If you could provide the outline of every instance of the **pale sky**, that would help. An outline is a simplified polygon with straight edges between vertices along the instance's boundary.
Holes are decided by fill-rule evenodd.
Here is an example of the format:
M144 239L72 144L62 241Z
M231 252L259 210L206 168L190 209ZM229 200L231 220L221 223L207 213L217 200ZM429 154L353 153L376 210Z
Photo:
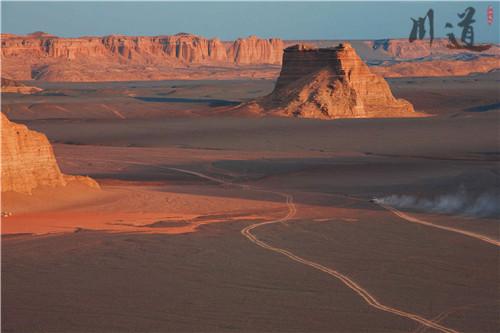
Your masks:
M435 17L435 38L444 37L450 30L445 28L445 23L453 23L455 36L460 36L462 30L456 26L459 21L457 14L470 6L476 8L474 28L476 41L499 42L499 1L483 2L182 2L20 2L2 1L2 32L24 34L38 30L65 37L118 34L131 35L164 35L187 32L209 37L218 37L224 40L229 40L254 34L263 37L277 37L285 39L362 39L407 38L412 26L411 18L424 17L428 9L433 8ZM494 10L494 22L491 26L487 24L487 8L490 4Z

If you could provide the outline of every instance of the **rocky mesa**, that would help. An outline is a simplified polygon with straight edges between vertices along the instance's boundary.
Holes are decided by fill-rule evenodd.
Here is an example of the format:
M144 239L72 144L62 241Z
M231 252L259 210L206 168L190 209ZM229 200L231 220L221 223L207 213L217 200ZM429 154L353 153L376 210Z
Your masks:
M203 66L226 67L245 65L279 65L284 44L280 39L261 39L254 36L238 39L232 42L223 42L216 38L210 39L186 33L181 33L169 36L120 36L116 35L96 37L62 38L37 32L28 36L2 35L2 74L18 80L78 81L96 81L169 78L182 76L186 69L193 67L199 68Z
M157 61L169 61L178 65L185 64L215 64L220 63L249 64L279 64L281 60L281 55L284 45L281 39L261 39L255 36L240 38L232 42L223 42L216 38L210 39L187 33L179 33L175 35L161 36L128 36L114 35L99 37L60 38L52 35L37 33L25 36L11 35L2 35L2 57L9 59L20 57L27 57L39 59L77 60L81 58L94 59L115 60L122 63L127 62L153 63Z
M282 69L273 92L269 95L243 106L253 113L297 117L326 119L349 118L410 117L419 116L408 101L394 98L387 82L380 76L373 73L357 54L353 47L346 42L337 47L325 48L315 48L311 46L300 44L286 48L284 52Z
M26 35L2 34L1 44L2 76L20 80L65 81L73 82L84 81L109 81L195 79L276 78L279 73L283 51L287 47L304 41L285 41L275 38L265 39L251 36L230 41L222 41L216 38L207 38L187 33L159 36L124 36L120 35L62 38L41 32ZM477 72L486 72L499 68L500 49L495 43L483 52L474 52L462 49L450 48L447 39L435 39L431 45L427 40L418 40L411 43L405 39L385 39L372 41L353 41L352 45L374 70L385 77L424 76L445 76L466 75ZM338 42L328 40L306 42L322 48L334 45Z
M1 191L6 193L10 191L27 194L31 194L34 189L40 186L48 186L53 187L64 186L73 181L79 182L94 188L100 187L95 181L88 177L65 175L60 170L54 155L53 150L47 138L44 134L30 130L24 125L13 123L2 113L1 116L1 149Z

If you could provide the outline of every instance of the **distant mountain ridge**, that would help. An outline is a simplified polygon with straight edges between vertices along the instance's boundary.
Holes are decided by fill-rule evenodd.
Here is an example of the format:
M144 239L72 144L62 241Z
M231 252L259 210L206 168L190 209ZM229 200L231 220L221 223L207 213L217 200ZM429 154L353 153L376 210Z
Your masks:
M2 34L2 76L18 80L75 81L116 81L139 80L221 78L274 78L278 75L284 49L296 41L286 41L276 38L265 39L252 36L231 41L222 41L216 38L210 39L187 33L163 36L123 36L119 35L70 38L62 38L42 32L37 32L27 35ZM493 70L499 67L498 63L500 52L499 45L494 45L485 52L477 53L447 48L447 40L435 40L431 46L427 40L421 40L410 43L406 40L389 40L377 41L352 41L353 46L362 58L370 64L381 68L374 70L386 76L405 76L410 75L425 76L453 75L456 67L461 76L477 71L481 72ZM420 58L425 62L433 62L437 57L441 61L440 66L419 66L412 64L399 65L398 63ZM333 41L310 41L318 48L338 43ZM482 55L478 57L469 57L472 55ZM458 65L466 69L459 69Z
M90 59L113 59L120 62L140 62L153 63L157 61L167 61L189 64L225 63L244 64L279 64L281 60L281 53L284 47L283 41L279 39L263 39L253 36L238 39L233 42L223 42L216 38L210 39L187 33L180 33L168 36L132 36L114 35L98 37L62 38L39 32L24 36L10 35L2 35L2 56L7 58L24 57L56 58L70 60L74 60L84 56Z

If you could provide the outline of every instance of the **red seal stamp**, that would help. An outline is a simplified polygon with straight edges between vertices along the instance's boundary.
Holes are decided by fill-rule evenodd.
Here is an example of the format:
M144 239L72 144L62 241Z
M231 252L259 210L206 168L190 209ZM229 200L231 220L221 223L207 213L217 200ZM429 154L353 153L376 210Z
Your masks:
M491 25L493 23L494 15L494 11L492 6L490 6L492 5L488 6L487 11L487 21L488 25Z

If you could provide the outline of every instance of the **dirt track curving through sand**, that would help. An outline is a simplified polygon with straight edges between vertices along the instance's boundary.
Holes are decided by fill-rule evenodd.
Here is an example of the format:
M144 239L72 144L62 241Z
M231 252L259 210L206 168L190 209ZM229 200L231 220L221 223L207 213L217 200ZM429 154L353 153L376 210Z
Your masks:
M180 168L156 166L157 169L175 171L195 176L221 184L239 187L246 190L277 195L285 198L285 202L287 207L287 214L280 218L268 221L252 224L242 229L241 234L254 244L262 248L285 256L294 261L321 271L339 280L357 294L369 305L379 310L412 320L426 327L447 333L458 333L458 331L452 329L444 326L435 321L424 318L416 314L406 312L384 304L380 302L366 290L347 276L333 269L324 266L318 263L302 258L287 250L273 246L257 238L251 231L266 225L281 223L289 221L294 217L297 211L293 196L287 193L263 189L248 185L235 183L207 175L200 172ZM145 163L135 161L117 160L105 160L105 161L122 163L151 166Z
M500 242L483 235L456 228L444 226L436 224L413 217L400 211L393 207L379 203L376 203L381 207L391 212L401 218L409 222L423 225L444 230L456 233L480 240L481 241L497 246L500 246Z
M235 184L227 181L216 178L194 171L176 168L167 168L169 169L200 177L201 178L211 180L226 185L231 185L254 191L276 194L285 198L288 211L286 215L278 219L269 221L252 224L242 229L241 234L258 246L264 249L281 254L292 260L316 269L335 277L356 293L362 298L371 306L379 310L391 313L417 322L422 325L442 332L451 333L457 333L458 331L452 329L444 326L434 321L427 319L415 314L407 312L382 304L372 295L355 282L345 275L337 271L312 261L300 257L291 252L281 248L275 247L258 239L251 231L260 227L267 225L286 222L292 219L295 215L297 211L292 195L282 192L261 189L244 185Z

